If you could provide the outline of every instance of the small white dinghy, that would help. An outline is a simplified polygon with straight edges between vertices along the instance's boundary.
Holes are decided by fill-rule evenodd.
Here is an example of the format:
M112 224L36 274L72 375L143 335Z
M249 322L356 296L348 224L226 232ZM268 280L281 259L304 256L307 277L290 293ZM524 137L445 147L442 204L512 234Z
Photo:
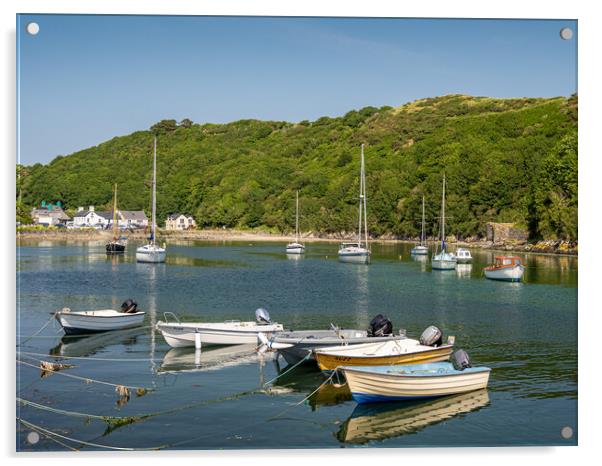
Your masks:
M259 332L270 338L277 332L283 331L283 325L271 322L267 311L261 308L256 310L256 316L257 322L249 321L244 322L238 321L227 321L219 323L180 322L176 317L176 322L167 322L167 315L176 316L172 313L164 313L166 321L160 321L156 324L156 328L162 335L168 344L173 348L196 347L200 341L200 345L224 345L257 344Z
M137 304L131 300L127 300L122 305L121 310L117 311L112 309L81 311L73 311L69 308L65 308L55 313L55 317L67 335L85 334L125 329L140 326L144 320L145 312L137 310Z

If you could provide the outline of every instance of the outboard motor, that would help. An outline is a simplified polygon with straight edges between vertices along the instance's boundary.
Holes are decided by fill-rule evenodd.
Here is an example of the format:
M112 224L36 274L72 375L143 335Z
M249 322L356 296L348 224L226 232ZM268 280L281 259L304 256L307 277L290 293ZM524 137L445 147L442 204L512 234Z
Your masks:
M372 319L370 323L370 327L367 332L369 337L381 337L393 334L393 327L392 323L386 315L378 314Z
M263 308L258 308L255 312L256 319L258 323L268 324L272 323L271 322L270 316L267 310Z
M122 303L121 308L121 312L126 313L133 313L137 312L137 304L134 300L130 299L128 299Z
M435 326L428 326L424 331L421 336L419 340L422 345L429 346L440 346L442 343L442 333L440 329Z
M463 370L472 366L470 359L466 351L462 349L458 349L453 353L451 357L451 361L453 365L456 370Z

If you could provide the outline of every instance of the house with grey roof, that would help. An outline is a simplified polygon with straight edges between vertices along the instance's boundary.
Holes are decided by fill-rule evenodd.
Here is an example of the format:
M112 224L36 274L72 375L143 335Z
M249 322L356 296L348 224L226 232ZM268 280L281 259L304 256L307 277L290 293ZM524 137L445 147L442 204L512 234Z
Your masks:
M41 207L32 209L30 216L36 224L42 224L51 226L66 222L71 219L63 210L60 204L52 205L54 204L50 204L46 205L45 202Z
M144 211L133 211L117 210L118 218L118 223L120 227L135 228L147 228L149 224L149 220Z

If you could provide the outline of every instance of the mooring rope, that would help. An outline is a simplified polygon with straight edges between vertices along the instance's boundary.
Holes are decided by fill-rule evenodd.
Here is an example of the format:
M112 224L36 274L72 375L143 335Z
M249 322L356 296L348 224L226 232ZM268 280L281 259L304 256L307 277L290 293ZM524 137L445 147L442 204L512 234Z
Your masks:
M28 337L23 341L22 341L16 345L18 347L31 339L35 337L49 325L55 318L56 312L54 312L46 323L37 331L33 334Z
M207 400L157 412L127 416L106 416L59 409L40 404L32 401L17 397L18 402L32 407L38 409L67 416L76 417L80 417L100 420L112 425L131 424L143 420L168 414L172 414L183 410L207 406L227 401L236 400L249 395L264 393L263 389L256 389L245 391L211 400Z
M119 447L95 443L77 439L62 435L52 431L45 429L40 426L34 424L21 418L17 417L17 420L27 427L38 430L39 431L50 436L56 437L75 443L88 446L113 450L124 451L147 451L158 450L166 447L168 445L162 445L154 447L143 448L127 447Z
M267 382L263 384L264 388L279 378L285 375L306 361L311 357L312 353L308 351L308 354L302 359L291 367L286 369L286 370Z
M16 355L22 354L28 356L32 356L51 357L57 359L67 359L88 360L92 360L110 362L148 362L153 360L149 358L104 358L98 357L76 356L56 355L40 353L22 351L18 351Z
M77 449L59 440L54 438L47 434L39 430L38 429L37 427L33 427L33 425L26 425L21 419L17 417L17 420L24 425L33 431L58 444L64 447L73 451L78 451Z
M53 374L67 377L83 381L86 383L96 383L116 387L116 388L123 387L130 389L137 390L143 390L147 392L151 391L154 389L144 387L124 385L122 384L116 384L111 382L103 381L86 377L78 376L73 374L69 374L61 372L55 371L50 370ZM17 363L32 367L40 370L40 366L33 364L17 359L16 361ZM41 363L47 361L36 360ZM30 358L35 360L35 358Z
M338 372L338 368L332 372L328 378L306 397L293 405L288 407L276 415L267 419L268 422L276 419L280 417L285 413L294 408L299 406L305 402L321 389L324 385L330 382L334 376Z

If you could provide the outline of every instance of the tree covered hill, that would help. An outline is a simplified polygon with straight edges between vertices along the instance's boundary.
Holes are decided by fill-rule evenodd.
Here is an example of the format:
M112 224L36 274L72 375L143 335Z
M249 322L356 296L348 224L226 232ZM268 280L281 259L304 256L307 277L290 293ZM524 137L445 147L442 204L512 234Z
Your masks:
M46 165L20 166L18 186L22 206L30 207L42 201L61 201L69 209L87 205L110 206L113 183L117 182L121 209L150 209L153 134L158 136L158 212L160 225L169 212L193 213L200 226L214 227L261 228L286 232L294 228L295 189L300 191L301 230L318 232L354 232L357 220L360 144L365 143L369 229L374 236L389 234L410 238L419 234L422 196L426 197L427 234L437 235L443 172L447 180L447 231L460 237L483 236L488 221L513 222L528 228L532 238L577 240L577 97L501 99L452 95L420 100L398 107L367 107L336 118L323 117L311 122L292 123L276 121L241 120L227 124L195 124L187 119L178 124L173 120L163 120L147 131L139 131L54 160Z

